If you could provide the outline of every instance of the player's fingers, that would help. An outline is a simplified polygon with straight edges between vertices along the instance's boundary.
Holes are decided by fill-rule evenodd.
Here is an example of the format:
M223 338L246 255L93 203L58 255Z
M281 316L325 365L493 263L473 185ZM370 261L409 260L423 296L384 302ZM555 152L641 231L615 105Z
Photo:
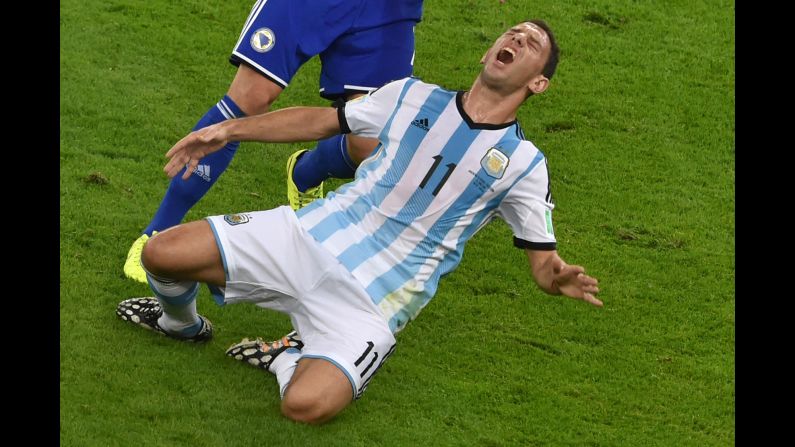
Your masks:
M187 145L187 141L191 135L187 135L189 136L184 137L174 144L174 146L166 153L166 157L172 157L179 152L184 150L185 146Z
M185 165L190 159L188 155L183 152L178 152L171 154L170 159L166 165L165 164L164 170L169 177L172 178L178 174L178 173Z
M589 303L598 307L603 307L603 302L595 297L595 296L589 293L585 293L583 297L583 300Z
M576 277L577 276L584 273L585 271L584 267L577 265L569 265L568 268L569 269L568 273Z
M583 290L588 293L595 294L599 292L600 291L598 287L594 286L590 285L592 286L585 286L584 285Z
M180 149L179 144L178 142L177 144L172 147L165 155L168 158L172 158L176 152Z
M583 273L578 274L578 278L582 284L587 285L594 285L598 284L598 280L594 278Z
M198 164L198 159L194 159L190 158L186 166L185 172L183 173L182 178L184 180L188 180Z
M184 165L184 163L179 163L176 159L172 158L168 162L163 169L166 174L169 178L173 178L177 174L179 170L179 166Z

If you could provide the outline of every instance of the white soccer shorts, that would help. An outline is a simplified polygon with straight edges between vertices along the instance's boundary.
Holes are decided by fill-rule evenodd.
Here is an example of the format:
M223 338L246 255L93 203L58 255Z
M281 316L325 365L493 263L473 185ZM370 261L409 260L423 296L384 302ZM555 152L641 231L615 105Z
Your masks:
M251 302L260 307L272 309L289 315L293 325L304 342L302 357L325 359L341 369L351 382L354 398L360 398L371 378L394 350L395 340L381 311L372 301L362 286L344 266L303 229L291 207L283 206L270 210L208 217L220 250L226 276L224 303Z

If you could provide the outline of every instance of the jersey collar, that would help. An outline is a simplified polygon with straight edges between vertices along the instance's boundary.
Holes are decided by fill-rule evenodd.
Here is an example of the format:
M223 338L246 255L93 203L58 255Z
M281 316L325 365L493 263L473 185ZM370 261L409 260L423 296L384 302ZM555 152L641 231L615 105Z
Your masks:
M456 105L460 114L467 124L470 129L497 130L506 128L512 126L517 123L516 119L507 123L499 124L475 123L468 115L465 111L463 105L463 96L466 91L457 91L456 98Z

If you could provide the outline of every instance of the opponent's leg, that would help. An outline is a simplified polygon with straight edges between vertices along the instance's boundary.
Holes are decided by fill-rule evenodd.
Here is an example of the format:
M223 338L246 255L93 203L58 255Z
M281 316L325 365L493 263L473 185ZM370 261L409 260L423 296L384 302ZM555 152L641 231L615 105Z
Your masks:
M140 282L146 282L146 276L140 263L140 255L142 248L151 235L157 232L179 224L186 214L209 190L229 165L239 146L239 142L229 142L224 148L202 159L190 178L186 180L181 179L182 172L172 179L157 211L148 226L130 248L124 268L125 275ZM197 130L229 119L267 112L272 103L282 91L281 87L244 64L241 64L226 96L209 110L192 130Z
M292 154L287 160L287 191L289 204L295 211L316 199L323 197L324 181L330 177L345 179L353 177L357 164L349 156L347 147L348 137L344 135L338 135L319 141L314 149L302 149Z
M302 149L292 154L287 160L287 191L289 204L295 211L316 199L323 197L324 181L329 178L349 179L354 177L355 171L359 164L372 153L379 141L375 139L358 137L353 135L337 135L318 142L316 147L312 149ZM362 95L353 95L357 97Z
M343 97L350 100L376 89L391 81L410 76L413 70L414 48L414 27L422 11L418 9L413 17L409 14L400 17L397 21L377 27L346 33L335 39L327 49L319 54L322 66L320 80L322 96L329 99ZM357 166L373 152L378 143L377 139L363 138L350 135L346 137L337 136L318 142L317 147L308 151L299 151L293 154L288 161L288 199L292 208L297 209L318 198L323 196L323 182L330 177L344 179L353 178ZM367 20L366 15L357 15L357 20Z

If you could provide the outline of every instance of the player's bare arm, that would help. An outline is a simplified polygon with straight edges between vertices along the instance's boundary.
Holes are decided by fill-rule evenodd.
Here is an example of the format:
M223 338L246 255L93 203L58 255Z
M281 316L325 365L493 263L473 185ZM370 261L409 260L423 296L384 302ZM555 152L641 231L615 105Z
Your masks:
M340 126L337 109L330 107L292 107L250 117L225 121L191 133L175 144L165 155L170 159L163 169L169 177L174 177L183 167L188 165L182 178L187 180L202 158L224 147L228 141L295 142L312 141L322 139L340 133Z
M569 297L587 302L601 308L604 304L595 296L599 291L597 279L586 274L584 267L565 263L555 250L548 251L527 249L526 251L531 267L534 278L539 287L547 293L555 295L562 294Z

